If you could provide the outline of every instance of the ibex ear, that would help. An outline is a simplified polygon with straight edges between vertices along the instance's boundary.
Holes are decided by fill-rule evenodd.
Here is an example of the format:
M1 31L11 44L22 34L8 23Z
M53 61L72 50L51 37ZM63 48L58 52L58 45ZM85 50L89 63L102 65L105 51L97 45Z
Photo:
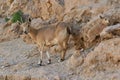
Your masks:
M31 22L31 18L29 18L29 22Z
M99 15L99 16L102 20L104 17L103 15Z
M28 18L28 22L31 22L32 20L29 16Z

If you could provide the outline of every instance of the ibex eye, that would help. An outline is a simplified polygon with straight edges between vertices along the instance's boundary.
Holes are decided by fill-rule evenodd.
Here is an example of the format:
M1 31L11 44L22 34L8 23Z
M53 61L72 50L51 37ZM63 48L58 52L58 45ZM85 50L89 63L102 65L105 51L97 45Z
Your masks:
M105 17L104 20L107 20Z

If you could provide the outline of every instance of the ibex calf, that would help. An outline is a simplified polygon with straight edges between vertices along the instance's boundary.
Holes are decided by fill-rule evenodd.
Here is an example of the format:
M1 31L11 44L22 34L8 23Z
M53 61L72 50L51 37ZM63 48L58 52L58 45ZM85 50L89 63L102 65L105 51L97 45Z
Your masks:
M67 43L69 39L70 34L70 30L71 31L69 26L65 23L63 22L59 23L55 26L51 26L43 27L39 29L36 29L30 26L31 25L27 22L26 22L21 25L23 29L23 31L24 33L29 35L32 39L38 46L40 53L40 59L38 63L40 65L42 65L43 52L45 51L48 58L48 62L49 64L51 63L51 59L48 50L49 52L50 47L55 46L53 45L57 45L60 46L62 53L61 52L61 57L60 61L63 61L65 57L65 55L67 48Z

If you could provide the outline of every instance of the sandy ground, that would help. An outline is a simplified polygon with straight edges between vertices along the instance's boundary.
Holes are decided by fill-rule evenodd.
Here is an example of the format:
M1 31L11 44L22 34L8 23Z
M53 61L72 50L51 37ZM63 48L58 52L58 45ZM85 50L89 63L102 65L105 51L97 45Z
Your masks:
M61 76L59 75L64 76L65 76L69 74L67 70L67 67L64 67L67 65L65 65L67 60L63 61L65 62L58 62L59 56L59 54L53 54L51 55L52 59L52 64L48 65L45 63L47 62L46 58L44 58L43 62L44 66L38 66L37 64L39 57L39 53L35 45L29 44L24 43L22 40L23 39L16 39L11 41L0 43L0 74L17 74L15 73L20 74L26 73L24 74L28 75L37 76L39 77L43 75L45 76L46 75L51 74L47 77ZM68 59L71 54L71 53L69 55L69 52L72 52L70 51L68 51L67 54L66 59ZM68 73L65 75L63 74ZM45 55L43 56L45 57Z
M66 64L69 59L69 58L73 52L73 50L72 49L67 51L67 53L66 60L62 62L58 62L59 54L52 54L52 64L48 65L46 63L47 61L44 57L44 66L39 66L38 67L37 62L39 58L39 53L36 48L35 45L23 43L22 39L16 39L14 40L0 43L0 75L13 75L18 77L19 76L31 76L33 78L37 78L45 80L78 80L120 80L119 74L120 76L120 70L114 70L106 71L96 72L94 76L90 77L91 76L85 76L80 72L82 68L80 67L76 68L76 70L69 70ZM2 80L1 78L0 80Z

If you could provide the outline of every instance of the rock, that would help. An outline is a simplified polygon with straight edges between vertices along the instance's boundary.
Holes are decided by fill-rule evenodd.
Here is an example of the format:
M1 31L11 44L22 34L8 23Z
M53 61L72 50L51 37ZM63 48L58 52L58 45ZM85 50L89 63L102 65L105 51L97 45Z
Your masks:
M101 39L108 39L116 37L119 37L120 35L120 24L116 24L116 25L109 26L103 29L103 30L100 34Z
M59 76L55 76L54 79L55 80L61 80Z
M90 6L91 10L92 16L96 16L100 14L100 13L104 13L104 12L108 11L111 6L106 5L106 3L102 3L104 4L100 4L92 5Z
M96 0L88 1L90 0L73 0L75 1L69 0L65 0L65 13L69 12L73 9L77 7L89 5L95 3Z
M43 20L47 20L48 19L52 17L50 16L56 15L57 16L61 14L64 9L56 0L51 0L53 1L49 0L43 0L45 1L39 0L41 1L36 0L32 0L28 2L26 1L28 0L14 0L10 6L10 7L7 13L11 14L17 10L20 9L25 13L28 14L30 14L30 16L35 17L42 17ZM60 2L61 4L61 1Z
M84 61L82 55L81 57L80 53L74 53L70 58L67 63L67 68L68 66L69 70L72 70L81 65L82 65L83 61Z
M108 25L114 25L120 23L120 15L119 17L120 13L120 7L114 7L112 8L111 8L103 14L105 15L105 16L109 18L109 20L110 24Z
M31 17L36 18L41 18L43 20L47 20L53 17L54 15L57 19L58 20L62 20L62 18L64 15L65 14L70 12L75 9L79 7L86 6L88 6L91 7L93 13L95 15L101 13L102 13L107 10L108 10L108 6L110 5L106 5L109 1L109 3L113 2L117 2L116 1L102 0L103 1L97 0L91 0L93 1L85 0L73 0L75 1L69 0L51 0L53 1L49 0L33 0L29 1L25 0L8 0L4 1L1 1L0 3L3 4L3 8L5 15L13 14L16 11L20 9L21 10L26 14L30 14ZM102 3L98 5L99 4L95 5L94 6L92 5L96 3ZM90 6L92 6L94 7L92 7ZM5 5L6 4L8 5Z
M119 47L120 49L120 38L115 38L113 39L107 40L100 43L94 50L95 51L90 52L85 59L85 64L89 66L89 67L93 65L95 65L95 67L93 68L100 70L98 69L102 70L100 69L105 70L106 70L110 68L116 69L116 67L114 66L116 63L118 68L120 65L120 52L119 54L120 50Z
M37 28L41 28L42 26L41 25L43 22L41 18L36 18L38 19L33 19L31 22L31 26Z
M74 9L73 9L69 12L65 14L64 13L63 21L68 21L73 20L80 23L83 22L83 23L88 22L88 21L91 17L90 7L87 6L86 8L86 6L84 7L80 8L82 7L77 7Z
M18 35L21 35L22 33L22 28L20 27L20 23L18 22L14 23L12 23L10 27L10 31L12 31Z
M90 47L90 46L94 44L92 42L96 40L98 38L99 38L100 33L106 26L107 28L108 22L109 24L108 18L107 20L104 16L103 18L99 16L98 17L94 17L94 19L93 19L86 24L82 29L81 31L83 38L85 44L84 44L86 48Z
M19 38L23 38L21 39L28 44L30 44L34 43L29 35L23 34L19 36L21 37Z
M5 80L3 75L0 75L0 80Z
M31 78L31 80L41 80L43 79L35 78Z

